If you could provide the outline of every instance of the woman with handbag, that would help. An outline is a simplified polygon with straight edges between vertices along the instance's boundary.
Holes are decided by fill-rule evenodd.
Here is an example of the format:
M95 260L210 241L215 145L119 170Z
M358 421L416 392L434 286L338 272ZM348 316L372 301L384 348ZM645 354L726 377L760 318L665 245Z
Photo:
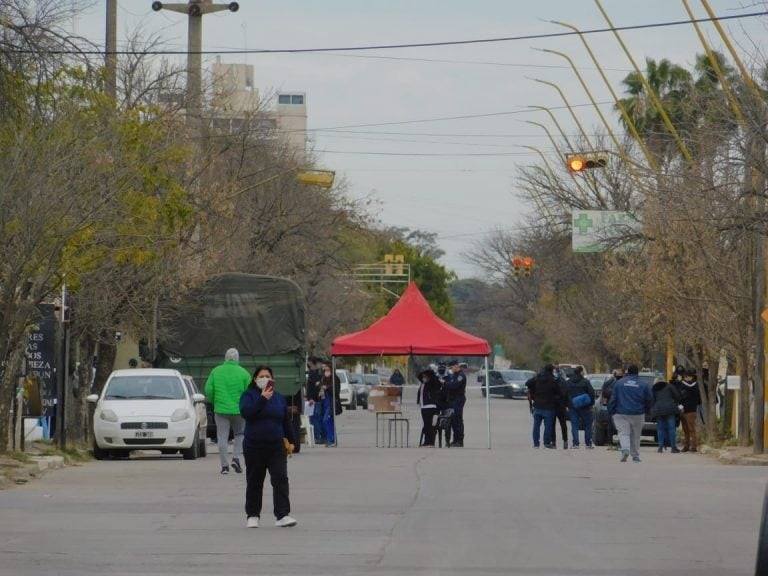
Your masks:
M244 446L243 445L246 468L246 491L245 508L248 528L258 528L262 504L263 488L266 472L269 471L273 494L274 513L277 527L286 527L295 526L297 522L290 515L289 485L287 471L287 457L292 452L296 442L291 416L285 397L274 390L274 378L271 368L267 366L259 366L254 373L251 383L240 399L240 411L245 421Z
M573 375L566 381L566 388L569 418L571 422L572 444L573 449L579 449L579 429L583 425L586 449L593 449L592 435L593 406L595 402L595 391L590 381L583 376L583 367L575 366Z

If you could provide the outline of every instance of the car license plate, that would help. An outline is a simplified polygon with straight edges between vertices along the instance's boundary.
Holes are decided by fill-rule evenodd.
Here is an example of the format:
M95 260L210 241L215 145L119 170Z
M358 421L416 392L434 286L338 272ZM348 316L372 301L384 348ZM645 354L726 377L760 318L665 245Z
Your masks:
M135 437L138 438L152 438L153 436L153 432L151 431L144 430L142 431L136 431L135 433Z

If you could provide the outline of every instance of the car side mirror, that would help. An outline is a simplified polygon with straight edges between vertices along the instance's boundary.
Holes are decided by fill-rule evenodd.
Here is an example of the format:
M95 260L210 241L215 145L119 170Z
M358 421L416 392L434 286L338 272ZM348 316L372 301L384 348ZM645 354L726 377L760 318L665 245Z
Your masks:
M205 402L206 398L203 394L199 393L196 393L192 395L192 399L195 404Z
M99 396L98 394L91 394L86 397L87 402L94 403L98 402Z

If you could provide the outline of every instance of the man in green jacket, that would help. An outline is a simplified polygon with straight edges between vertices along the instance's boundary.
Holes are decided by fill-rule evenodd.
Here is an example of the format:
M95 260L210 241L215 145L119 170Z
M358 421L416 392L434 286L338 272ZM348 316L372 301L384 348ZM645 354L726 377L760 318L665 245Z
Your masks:
M251 379L250 374L239 365L239 353L237 349L231 348L225 352L225 362L214 368L207 379L205 387L205 394L213 406L214 416L217 429L217 437L221 467L221 474L229 474L228 453L228 445L230 426L233 430L234 438L232 468L238 473L242 472L240 457L242 451L244 428L244 421L240 414L239 402L242 395L249 386Z

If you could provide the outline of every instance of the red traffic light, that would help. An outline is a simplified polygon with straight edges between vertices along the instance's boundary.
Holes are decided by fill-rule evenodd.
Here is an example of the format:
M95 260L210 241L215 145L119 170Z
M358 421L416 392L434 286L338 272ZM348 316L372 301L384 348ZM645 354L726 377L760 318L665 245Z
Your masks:
M525 257L523 262L525 267L530 268L533 264L533 259L529 257Z
M519 257L514 257L513 260L513 265L516 267L520 267L522 264L522 259Z

